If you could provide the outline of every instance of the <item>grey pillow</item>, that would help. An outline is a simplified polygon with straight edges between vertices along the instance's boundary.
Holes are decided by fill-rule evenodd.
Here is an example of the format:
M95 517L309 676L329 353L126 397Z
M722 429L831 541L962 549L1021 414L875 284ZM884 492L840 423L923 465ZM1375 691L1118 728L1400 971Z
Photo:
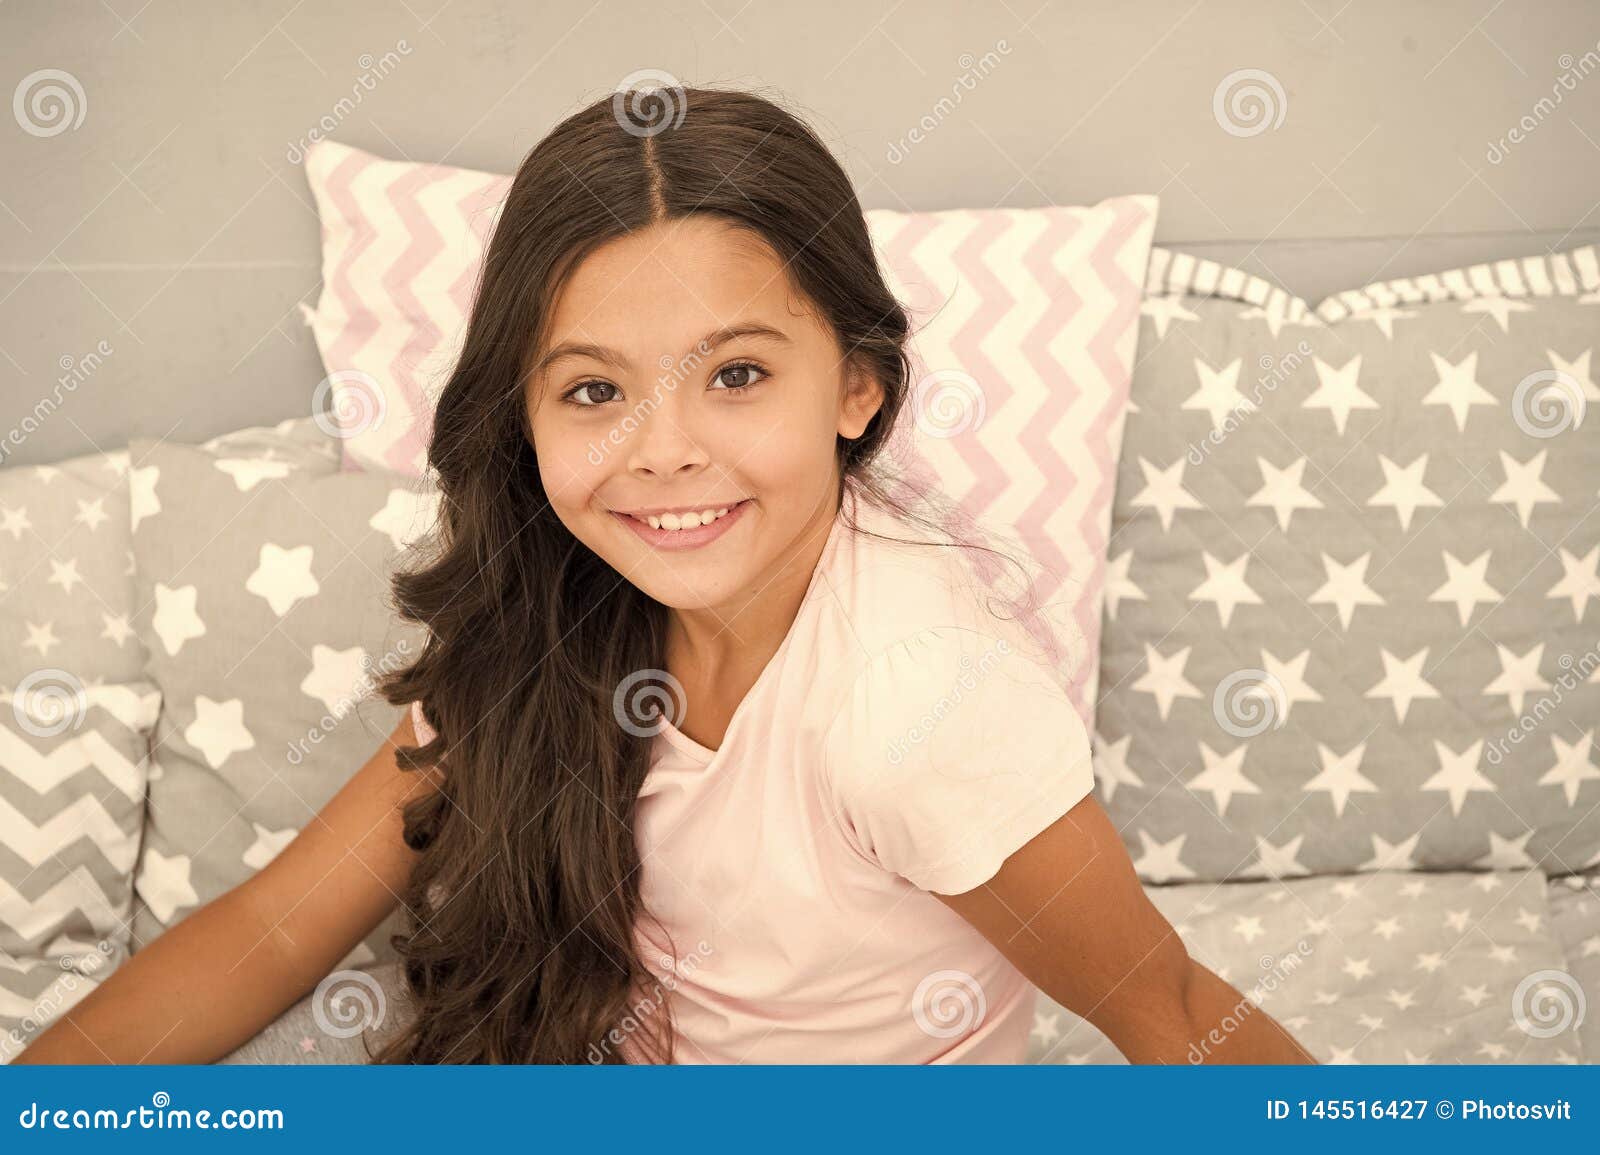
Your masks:
M349 969L332 972L311 991L259 1033L219 1062L230 1065L251 1064L368 1064L382 1045L402 1027L413 1012L398 962L388 962L361 969Z
M1154 882L1383 869L1539 866L1556 875L1600 858L1600 683L1600 415L1594 350L1600 335L1600 266L1592 248L1372 286L1331 299L1315 310L1262 280L1163 250L1154 253L1114 509L1096 742L1098 784L1143 877Z
M143 653L130 622L134 604L128 486L129 454L125 450L92 454L49 465L0 468L0 685L15 687L44 666L67 670L79 681L130 682L142 677Z
M125 448L48 465L0 469L0 662L0 957L0 1058L6 1059L104 978L127 954L133 900L132 875L143 827L149 738L160 706L159 687L144 678L145 650L131 622L137 610L130 528L149 513L151 471ZM290 446L333 467L337 445L308 418L224 434L206 444L224 456L248 457Z
M134 531L140 613L134 622L148 649L148 675L162 690L163 707L154 738L143 855L136 873L135 949L264 866L371 755L397 725L401 711L369 693L376 672L409 663L420 648L421 633L392 614L388 581L399 552L430 525L435 498L419 481L378 473L338 473L334 442L320 433L309 444L287 437L258 443L249 451L134 440L131 452L152 471L152 507ZM398 924L392 917L352 951L345 965L393 957L386 938Z
M1256 1005L1271 1015L1321 1063L1570 1063L1592 1061L1581 1038L1587 1021L1579 979L1552 930L1544 876L1538 870L1415 874L1387 872L1366 876L1147 887L1151 899L1182 937L1191 955L1241 992L1232 1019L1243 1020ZM1052 1064L1125 1062L1098 1028L1040 993L1028 1061ZM1205 1034L1184 1057L1191 1063L1209 1058L1217 1039ZM1233 1029L1224 1021L1219 1039Z

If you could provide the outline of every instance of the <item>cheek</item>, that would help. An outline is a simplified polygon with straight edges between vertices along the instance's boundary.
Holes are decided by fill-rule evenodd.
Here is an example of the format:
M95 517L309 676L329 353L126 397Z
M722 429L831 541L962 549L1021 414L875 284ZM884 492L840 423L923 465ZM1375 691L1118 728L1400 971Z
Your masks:
M535 424L533 445L542 485L552 506L558 509L576 509L586 504L597 488L606 468L604 460L595 465L593 449L581 436L573 437L570 431L551 428L547 425Z

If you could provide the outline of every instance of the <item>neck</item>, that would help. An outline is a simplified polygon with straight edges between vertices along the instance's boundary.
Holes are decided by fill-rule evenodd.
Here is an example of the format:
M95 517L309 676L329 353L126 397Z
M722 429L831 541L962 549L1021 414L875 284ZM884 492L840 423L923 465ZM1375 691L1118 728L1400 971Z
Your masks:
M839 504L840 491L836 485L778 562L776 568L761 575L753 586L729 603L708 609L672 609L668 629L668 653L680 656L684 668L694 669L704 679L713 680L723 670L736 680L741 669L761 670L789 632L825 547Z

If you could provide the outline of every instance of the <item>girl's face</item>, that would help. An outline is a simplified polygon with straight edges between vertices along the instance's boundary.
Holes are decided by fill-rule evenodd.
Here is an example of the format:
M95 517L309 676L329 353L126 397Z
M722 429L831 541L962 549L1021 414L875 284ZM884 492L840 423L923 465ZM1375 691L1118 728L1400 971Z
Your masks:
M607 242L578 265L554 304L549 343L535 360L526 385L529 425L543 483L554 511L573 534L651 598L680 610L732 606L755 594L832 522L838 481L834 438L860 436L882 400L877 382L848 366L829 325L794 296L783 265L760 237L717 218L690 215Z

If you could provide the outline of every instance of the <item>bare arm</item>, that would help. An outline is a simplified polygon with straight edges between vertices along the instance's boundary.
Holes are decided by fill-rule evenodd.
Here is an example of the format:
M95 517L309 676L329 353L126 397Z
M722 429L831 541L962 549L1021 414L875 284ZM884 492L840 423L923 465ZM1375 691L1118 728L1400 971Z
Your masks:
M1265 1011L1188 955L1180 937L1145 895L1120 837L1093 793L1008 858L990 881L958 896L935 895L973 924L1040 989L1099 1028L1132 1063L1315 1063L1314 1059Z
M411 799L436 788L441 771L404 772L396 764L394 746L416 744L409 710L393 734L283 851L256 875L205 905L139 951L25 1049L15 1063L199 1063L215 1061L246 1042L305 994L396 907L416 854L403 842L401 808Z

